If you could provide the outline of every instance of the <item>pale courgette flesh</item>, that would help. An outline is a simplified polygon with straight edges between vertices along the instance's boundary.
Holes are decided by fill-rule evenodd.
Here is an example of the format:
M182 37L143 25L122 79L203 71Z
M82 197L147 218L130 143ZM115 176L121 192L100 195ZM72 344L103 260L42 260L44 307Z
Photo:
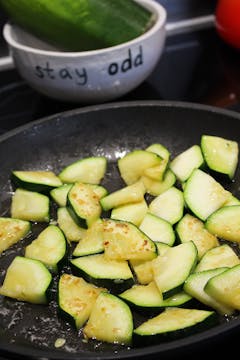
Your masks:
M41 261L20 256L16 256L11 263L8 268L4 279L3 284L0 288L0 294L20 301L28 302L36 304L45 304L48 302L48 298L47 291L51 283L52 279L51 274L45 265Z

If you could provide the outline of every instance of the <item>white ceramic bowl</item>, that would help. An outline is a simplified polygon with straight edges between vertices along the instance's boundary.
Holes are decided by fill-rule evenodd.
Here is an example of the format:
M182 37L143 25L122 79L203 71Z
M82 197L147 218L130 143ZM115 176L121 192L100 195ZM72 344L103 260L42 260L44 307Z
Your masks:
M45 95L56 99L75 102L90 103L103 102L117 98L127 93L135 88L147 78L153 70L157 63L162 53L165 42L166 34L166 19L167 15L164 7L154 0L137 0L152 11L155 15L156 20L152 27L142 35L132 40L119 45L99 50L76 52L61 52L36 38L15 25L9 23L5 24L3 31L3 35L9 47L10 53L13 59L14 63L20 74L30 86Z

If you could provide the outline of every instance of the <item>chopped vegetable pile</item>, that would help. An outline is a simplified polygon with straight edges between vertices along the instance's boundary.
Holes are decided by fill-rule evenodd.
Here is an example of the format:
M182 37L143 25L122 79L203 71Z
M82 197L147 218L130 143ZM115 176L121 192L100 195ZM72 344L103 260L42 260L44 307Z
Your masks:
M59 316L72 324L84 341L90 340L132 346L141 346L176 338L208 328L219 322L219 317L235 315L240 309L240 261L237 250L240 242L240 199L224 187L222 179L232 182L237 171L239 151L237 142L212 135L202 135L200 144L195 144L173 157L169 150L161 143L150 144L146 149L133 149L117 161L119 175L126 185L110 193L102 184L107 168L107 159L101 156L84 158L69 164L57 174L50 171L34 170L12 170L11 179L14 187L9 217L0 217L0 254L4 255L13 245L27 238L31 233L33 224L40 223L46 226L24 249L24 256L16 255L7 269L0 291L0 295L21 301L47 306L50 300L49 293L54 281L57 281L57 303ZM144 314L144 319L141 324L135 324L134 313ZM56 206L56 218L52 219L50 215L51 206Z

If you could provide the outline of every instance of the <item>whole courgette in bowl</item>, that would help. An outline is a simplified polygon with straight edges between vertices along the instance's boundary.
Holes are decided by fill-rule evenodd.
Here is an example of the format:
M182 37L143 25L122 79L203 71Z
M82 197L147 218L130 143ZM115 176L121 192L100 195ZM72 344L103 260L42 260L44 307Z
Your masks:
M144 33L153 24L153 14L139 3L133 0L33 0L0 0L0 4L10 20L34 35L57 47L62 50L71 51L79 51L99 49L117 45L135 38Z

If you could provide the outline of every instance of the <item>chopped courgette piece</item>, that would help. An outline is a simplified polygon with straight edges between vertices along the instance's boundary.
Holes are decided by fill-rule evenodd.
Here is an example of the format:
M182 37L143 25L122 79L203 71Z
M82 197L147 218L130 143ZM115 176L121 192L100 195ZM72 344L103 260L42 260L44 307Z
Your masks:
M144 175L154 180L162 181L165 174L167 168L170 155L170 154L167 148L161 144L156 143L147 147L145 150L148 151L155 153L160 156L162 160L160 164L153 167L148 168L144 171Z
M102 221L103 220L99 219L88 228L85 233L81 240L80 239L73 252L73 256L76 257L84 256L94 254L100 253L104 252L103 237L103 226Z
M144 261L146 260L129 260L130 266L137 279L137 282L142 285L144 285L149 284L152 280L153 282L152 264L152 260Z
M148 210L148 206L146 200L145 202L145 199L139 202L123 205L116 208L112 209L111 214L111 219L127 221L132 223L137 226L139 226Z
M121 176L127 185L133 184L139 180L144 173L147 168L151 168L155 166L160 165L162 160L160 156L155 153L144 150L135 150L130 152L123 157L118 160L118 168Z
M104 254L97 254L95 255L90 255L76 258L71 260L70 263L74 275L82 277L87 281L94 284L98 286L104 287L114 292L118 293L123 291L130 287L134 284L134 280L133 275L130 269L127 261L123 260L120 261L116 260L107 259Z
M209 279L209 280L205 286L204 289L206 292L208 294L218 301L221 302L227 306L240 311L239 281L240 275L240 265L236 265L229 269Z
M144 285L149 284L152 280L153 282L152 260L147 260L149 261L143 260L130 260L129 262L132 269L137 279L138 283ZM163 255L170 247L169 245L163 243L157 242L155 242L158 252L159 255Z
M164 174L163 179L160 181L154 180L147 176L142 175L141 180L146 188L146 192L153 196L157 196L161 194L173 186L176 182L176 177L174 173L168 168Z
M229 191L225 190L223 186L210 175L203 171L199 169L194 169L191 175L186 182L184 188L184 198L187 205L192 212L199 218L204 221L206 220L208 216L218 209L223 206L226 201L230 198L231 194Z
M58 206L62 207L66 207L67 201L67 195L69 191L73 184L69 183L70 184L64 184L61 186L57 188L52 189L50 192L50 194L52 198L56 203ZM89 184L89 186L91 186L95 194L101 199L102 197L107 195L107 189L100 185Z
M133 319L131 311L128 305L124 301L117 297L112 294L102 292L98 297L94 305L92 310L88 321L86 325L83 329L83 333L86 339L92 338L97 340L106 342L110 343L130 345L132 340L133 324Z
M223 174L227 176L231 179L234 177L238 162L238 156L239 152L238 143L235 141L223 138L223 137L208 135L202 135L201 140L201 146L204 157L207 164L210 169L218 173Z
M195 245L192 241L190 241L170 248L162 255L160 255L152 261L153 277L160 291L162 291L163 297L164 299L175 294L181 290L185 281L190 274L194 269L196 265L197 259L197 249Z
M102 209L98 197L95 193L91 185L85 183L79 182L75 182L72 186L68 193L67 198L67 208L74 220L80 227L87 228L95 221L100 217Z
M87 282L82 278L77 277L70 274L63 273L60 277L58 285L58 299L59 313L75 324L76 328L79 329L86 323L89 317L96 300L98 296L102 291L106 291L106 289L97 287Z
M194 169L202 167L204 163L204 160L201 149L199 145L194 145L179 154L170 162L169 166L178 179L182 182L186 181L189 177Z
M31 230L31 223L28 221L17 219L5 217L0 217L0 254L11 246L16 243L20 240L27 236L28 232L29 234Z
M198 272L212 269L222 267L231 267L240 264L240 260L234 250L227 244L222 244L217 247L210 249L206 252L198 263L195 269L195 272Z
M224 205L225 206L240 205L240 201L237 197L232 194L231 195L227 201Z
M171 246L174 244L175 238L175 232L174 232L172 224L171 224L167 221L155 215L148 212L143 219L139 227L149 238L155 242L159 242L164 243Z
M240 221L240 205L233 205L231 206L225 206L219 209L214 212L208 217L205 225L207 230L212 233L221 238L230 241L240 243L240 235L239 231Z
M160 311L163 299L161 291L160 291L153 280L149 284L145 285L134 285L129 289L125 290L122 294L117 295L128 303L130 307L132 307L137 310L141 310L149 312L156 311L156 310Z
M48 192L54 188L55 188L62 185L62 181L60 179L54 172L50 171L42 171L38 170L40 171L13 171L12 174L12 180L16 186L30 191L41 192Z
M106 169L107 165L107 159L104 157L98 156L100 157L90 157L79 160L69 165L62 170L58 175L63 183L71 183L80 182L92 184L96 184L98 185L101 181L105 174Z
M144 150L149 151L155 153L158 155L167 162L168 162L170 157L170 153L168 149L162 144L158 143L154 143L150 145Z
M110 259L121 260L151 260L157 256L157 249L155 243L136 226L129 222L110 219L104 219L103 222L104 247L105 251L105 256Z
M48 298L46 293L52 280L51 274L45 265L41 261L20 256L16 256L11 263L7 269L7 270L2 287L0 287L0 294L17 300L22 301L39 304L47 304Z
M162 181L167 167L167 163L163 158L161 164L148 168L144 170L144 175L148 177L153 180Z
M63 232L58 226L54 225L49 225L42 231L40 233L37 238L33 240L30 244L26 246L25 251L25 256L29 258L40 260L42 262L53 272L57 272L59 264L62 261L66 254L66 240Z
M77 242L81 240L85 235L86 229L82 228L76 224L66 207L59 207L57 211L57 221L58 225L63 232L68 242Z
M139 202L144 200L145 188L142 182L138 180L138 182L122 188L111 193L100 199L100 203L102 207L105 211L115 208L122 205Z
M162 311L167 307L185 306L189 305L192 300L192 296L183 291L180 292L164 300L162 294L157 287L154 281L152 281L147 285L135 285L131 288L118 295L120 297L128 303L130 307L136 310L143 312L148 312L152 313L156 311L160 313Z
M165 309L162 313L141 324L141 325L134 329L133 336L133 340L134 344L141 346L147 344L155 344L165 340L176 339L184 336L188 333L189 334L193 334L201 330L206 329L215 324L217 320L216 313L213 311L193 309L189 309L174 307L170 307Z
M220 301L218 301L208 294L206 292L204 289L207 282L213 277L221 273L227 269L226 267L219 268L198 272L191 274L186 280L183 289L187 293L193 297L198 300L203 304L214 309L219 313L223 315L231 315L234 311L234 309L230 307L225 305Z
M23 220L35 222L48 222L50 219L50 200L46 195L35 192L29 191L24 189L18 188L15 192L12 197L11 208L11 217L16 218Z
M149 212L167 221L172 225L176 223L182 218L184 209L184 201L183 192L177 188L176 187L172 187L167 190L153 199L149 205Z
M193 297L184 291L181 291L167 298L162 301L162 306L165 307L186 307L191 306L191 305L193 302Z
M208 231L205 227L204 223L196 217L192 215L187 213L177 224L175 229L179 239L181 243L188 241L193 241L197 247L198 253L198 258L201 259L204 254L210 249L214 247L219 246L219 242L216 236Z
M72 186L72 184L64 184L60 186L51 190L50 193L50 194L52 198L56 203L57 205L61 207L65 207L66 205L67 200L67 196L68 192Z

